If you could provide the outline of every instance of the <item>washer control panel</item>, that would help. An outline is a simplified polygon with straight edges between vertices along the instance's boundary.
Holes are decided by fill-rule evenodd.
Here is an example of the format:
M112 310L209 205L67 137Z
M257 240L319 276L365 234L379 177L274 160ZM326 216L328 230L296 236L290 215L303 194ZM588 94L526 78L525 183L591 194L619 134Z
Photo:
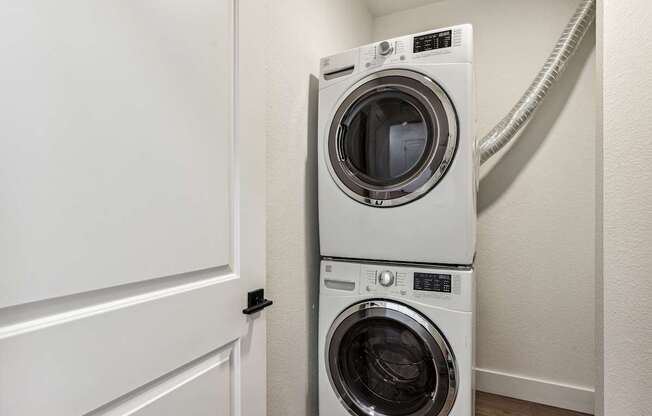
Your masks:
M360 263L324 259L321 263L321 274L320 299L333 296L362 299L375 298L390 298L408 303L413 301L421 304L447 308L464 312L472 311L475 303L474 292L475 283L473 269L461 267L424 267L415 265L387 263Z
M361 294L390 294L402 296L423 297L448 297L460 294L460 277L453 269L449 272L411 270L410 268L370 265L362 265L361 280L358 286Z

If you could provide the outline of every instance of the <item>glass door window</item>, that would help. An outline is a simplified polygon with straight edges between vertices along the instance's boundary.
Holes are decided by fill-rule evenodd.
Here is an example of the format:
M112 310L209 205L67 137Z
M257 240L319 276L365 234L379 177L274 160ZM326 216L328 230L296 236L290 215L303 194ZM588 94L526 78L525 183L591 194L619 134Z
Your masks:
M452 162L457 143L457 120L453 106L445 92L433 81L421 74L405 70L385 70L371 76L354 87L339 106L332 123L328 143L328 163L332 177L343 191L359 202L378 207L388 207L400 205L413 201L433 188L443 176Z
M373 301L356 305L343 313L333 325L328 338L328 367L331 383L343 402L355 416L433 416L446 415L454 400L457 388L454 357L441 333L427 319L408 307L391 302Z

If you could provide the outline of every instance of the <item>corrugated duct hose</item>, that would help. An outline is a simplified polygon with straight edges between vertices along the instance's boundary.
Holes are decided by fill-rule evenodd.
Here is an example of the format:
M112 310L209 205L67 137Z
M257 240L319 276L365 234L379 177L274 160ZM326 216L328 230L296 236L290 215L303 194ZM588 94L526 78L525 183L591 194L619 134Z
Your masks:
M596 0L583 0L565 29L545 64L525 93L505 118L500 121L479 143L480 157L481 164L485 162L521 133L532 118L551 88L566 69L567 64L574 54L591 25L595 16Z

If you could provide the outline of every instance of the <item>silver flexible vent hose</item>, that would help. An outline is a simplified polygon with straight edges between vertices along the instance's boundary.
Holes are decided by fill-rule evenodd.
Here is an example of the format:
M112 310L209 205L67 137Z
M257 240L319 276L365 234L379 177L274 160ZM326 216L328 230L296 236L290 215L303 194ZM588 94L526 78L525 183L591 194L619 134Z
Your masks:
M595 16L595 8L596 0L583 0L565 29L545 64L525 93L505 118L500 121L486 136L481 139L479 146L481 163L485 162L523 131L557 79L562 75L569 61L577 49L592 23Z

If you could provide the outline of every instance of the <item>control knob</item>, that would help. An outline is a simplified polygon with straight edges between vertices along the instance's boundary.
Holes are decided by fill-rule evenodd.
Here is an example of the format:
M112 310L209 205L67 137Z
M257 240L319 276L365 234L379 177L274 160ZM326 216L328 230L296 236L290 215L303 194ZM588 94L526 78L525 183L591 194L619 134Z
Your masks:
M385 56L391 53L393 49L391 45L388 41L383 41L378 44L379 53L380 55Z
M394 275L391 271L385 270L386 271L382 271L379 275L379 282L381 286L388 287L392 285L393 285L395 279Z

